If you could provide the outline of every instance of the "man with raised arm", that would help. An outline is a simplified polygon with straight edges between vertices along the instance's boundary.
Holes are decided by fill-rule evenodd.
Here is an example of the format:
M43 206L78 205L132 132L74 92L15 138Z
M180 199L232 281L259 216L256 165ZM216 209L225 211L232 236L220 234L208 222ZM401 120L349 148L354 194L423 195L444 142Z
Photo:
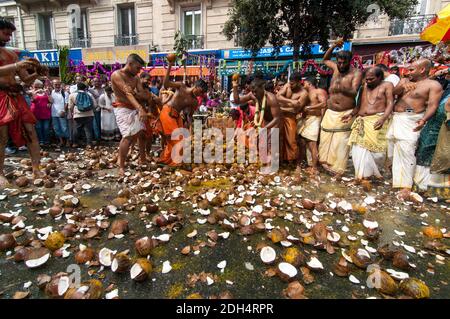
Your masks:
M343 45L343 40L339 40L329 48L323 59L325 64L334 71L329 92L330 94L327 105L327 110L324 115L321 126L319 153L319 159L324 169L333 174L342 175L346 170L350 149L348 143L354 116L358 113L355 111L356 99L362 80L362 71L351 67L352 52L346 51L341 51L337 53L337 63L330 60L334 49Z
M164 87L167 89L172 88L176 90L171 99L163 107L160 114L160 121L164 137L166 142L164 150L158 162L173 167L181 166L172 157L172 150L181 140L180 138L172 139L172 133L177 129L183 127L183 121L181 116L182 110L187 114L192 114L193 110L198 104L197 97L205 94L208 90L208 86L206 82L200 79L196 82L192 88L188 87L182 82L174 82L170 81L170 71L175 62L169 61L169 63L164 80Z
M304 89L301 82L302 80L302 76L299 72L295 72L291 77L289 82L278 92L277 97L280 105L281 113L281 118L280 129L281 139L280 146L281 160L289 162L297 162L299 158L299 149L297 143L297 115L302 111L303 107L307 105L309 101L308 91Z
M144 90L138 76L139 73L145 64L144 60L137 54L131 54L127 59L125 67L114 72L111 78L112 86L116 99L113 104L116 121L122 136L122 139L119 145L119 176L123 176L125 172L125 161L131 145L138 139L140 164L144 164L146 161L144 132L145 127L144 123L147 117L147 113L145 109L138 100L138 97Z
M8 181L4 176L4 169L5 149L9 135L14 143L19 147L26 144L29 151L32 163L33 176L36 178L41 177L40 166L40 150L37 136L35 128L36 118L30 110L22 93L22 89L21 85L17 83L16 75L25 83L29 85L33 83L37 79L39 75L45 75L46 71L37 60L29 59L19 62L17 54L14 52L5 48L16 28L12 23L3 18L0 18L0 123L0 189L8 185Z
M361 94L358 116L353 124L349 143L352 148L352 157L355 170L355 178L358 182L369 178L373 176L380 179L383 178L378 168L383 167L386 157L387 145L386 134L388 127L388 120L392 112L394 104L393 91L394 87L392 83L384 80L384 75L383 70L379 67L370 68L366 73L365 82Z
M437 81L429 79L429 75L431 68L431 61L427 59L420 59L409 66L408 71L408 77L401 80L394 90L394 95L398 95L398 99L394 107L394 113L391 126L388 131L387 136L389 143L389 150L388 155L392 160L393 187L402 189L400 196L404 198L408 198L412 187L416 164L416 158L415 154L421 130L427 122L435 113L439 105L443 92L441 85Z

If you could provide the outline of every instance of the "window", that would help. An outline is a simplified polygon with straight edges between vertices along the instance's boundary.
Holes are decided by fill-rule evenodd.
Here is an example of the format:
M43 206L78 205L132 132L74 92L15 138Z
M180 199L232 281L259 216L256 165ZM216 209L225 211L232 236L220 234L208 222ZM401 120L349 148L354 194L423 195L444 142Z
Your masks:
M134 7L123 7L119 9L119 35L126 36L132 36L136 34L135 15L135 11Z
M54 49L56 46L55 40L54 24L54 20L52 14L39 14L38 17L38 44L37 42L38 49Z
M135 9L134 6L128 6L124 7L120 6L118 9L118 34L115 38L115 45L120 46L134 45L138 44L138 36L136 32Z
M90 39L88 27L88 21L86 8L81 10L80 19L80 23L78 28L77 29L74 25L71 35L71 47L81 47L83 48L90 47Z
M183 33L186 35L195 35L199 36L202 34L201 31L201 12L200 8L196 8L192 9L185 9L183 13L183 19L182 23L183 29Z
M188 49L204 49L204 44L202 32L202 28L201 23L202 23L201 14L201 10L199 6L195 8L187 8L182 11L182 20L181 24L182 26L182 30L185 36L189 43Z
M415 11L417 15L425 15L427 12L427 8L428 0L419 0L417 5Z

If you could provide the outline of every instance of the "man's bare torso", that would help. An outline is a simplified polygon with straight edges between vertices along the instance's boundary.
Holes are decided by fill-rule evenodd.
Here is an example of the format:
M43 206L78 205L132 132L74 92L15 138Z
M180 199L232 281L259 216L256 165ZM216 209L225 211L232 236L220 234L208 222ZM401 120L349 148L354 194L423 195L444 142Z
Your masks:
M320 103L320 97L324 96L325 97L325 99L327 94L325 90L321 89L314 89L309 92L309 95L310 105L316 105ZM316 109L314 110L306 110L302 113L304 117L309 116L321 116L322 114L322 110L320 109Z
M358 115L361 116L367 116L385 112L387 105L386 92L388 85L392 85L390 83L382 83L375 88L371 90L366 86L363 89L361 93L361 104L360 109Z
M289 87L286 91L285 97L292 100L299 100L303 97L308 94L306 90L302 88L294 92ZM281 111L290 113L297 114L301 112L301 109L298 109L294 107L288 105L281 100L280 101L281 107ZM304 107L305 105L301 106Z
M116 99L116 102L126 104L130 104L130 102L127 96L126 95L128 90L131 90L131 92L136 93L139 79L135 76L132 76L121 70L119 70L114 73L111 79L113 91L114 91ZM127 83L127 87L119 87L116 82L116 77L121 78L125 84L126 83Z
M196 107L198 103L197 100L189 88L183 86L176 90L176 91L174 95L167 104L172 107L179 112L192 109Z
M416 81L417 85L416 89L410 91L405 93L401 96L399 98L394 108L394 112L405 112L408 108L412 108L414 113L421 113L425 111L427 107L427 102L429 98L431 86L436 85L437 81L426 79L421 81L417 82Z
M18 56L12 51L5 48L0 48L0 66L3 66L7 65L12 64L18 61ZM14 73L12 73L7 75L0 77L0 87L6 87L13 86L17 84Z
M333 76L330 87L330 96L328 102L328 108L338 112L347 110L351 109L355 107L355 97L351 97L342 93L345 92L352 91L352 83L355 77L358 70L352 68L347 74L343 75L338 72L336 72Z

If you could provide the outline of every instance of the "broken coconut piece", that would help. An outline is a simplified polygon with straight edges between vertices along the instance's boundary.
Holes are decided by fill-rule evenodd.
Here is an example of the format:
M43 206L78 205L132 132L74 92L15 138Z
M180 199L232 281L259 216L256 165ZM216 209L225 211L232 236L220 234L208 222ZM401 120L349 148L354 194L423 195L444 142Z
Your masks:
M170 272L172 269L172 265L171 267L170 261L166 261L163 263L162 272L164 274Z
M298 272L296 268L292 265L288 263L284 262L281 262L278 266L278 273L281 278L288 281L296 276Z
M363 222L363 226L369 229L375 229L379 227L378 223L376 221L372 221L364 220Z
M110 267L112 263L113 257L116 252L111 250L107 248L102 248L99 252L99 261L103 266Z
M322 264L316 257L312 257L307 263L308 267L310 267L312 269L324 269Z
M276 254L275 250L271 247L270 246L266 246L261 249L260 256L261 260L266 264L270 264L274 262L276 258Z
M135 264L131 267L130 271L130 275L131 279L139 282L143 281L147 279L152 269L152 265L151 264L147 259L143 258L140 258L136 260Z
M44 248L36 248L31 250L30 250L26 257L25 258L25 265L29 268L37 268L43 265L49 260L50 256L50 252L48 249Z

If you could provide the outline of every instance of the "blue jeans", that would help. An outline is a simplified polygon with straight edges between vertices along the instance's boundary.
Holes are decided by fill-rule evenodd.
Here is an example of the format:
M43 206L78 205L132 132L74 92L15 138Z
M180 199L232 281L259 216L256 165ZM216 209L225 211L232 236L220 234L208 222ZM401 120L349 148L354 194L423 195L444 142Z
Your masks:
M94 136L95 140L100 140L101 136L101 112L98 112L94 111L94 115L93 128Z
M63 117L52 117L52 122L56 137L68 139L69 137L69 135L67 119Z
M40 144L49 144L50 123L50 119L45 119L47 120L38 120L36 124L36 130Z

